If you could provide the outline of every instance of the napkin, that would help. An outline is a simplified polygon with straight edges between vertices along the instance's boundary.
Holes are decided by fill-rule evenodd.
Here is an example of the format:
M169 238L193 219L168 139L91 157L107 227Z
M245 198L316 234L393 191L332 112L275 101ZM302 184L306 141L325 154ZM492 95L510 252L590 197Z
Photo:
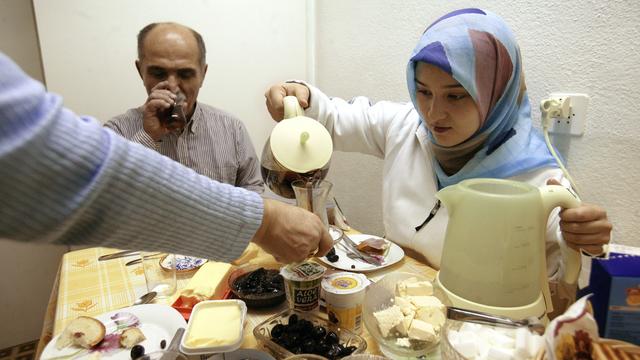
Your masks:
M565 313L557 317L548 325L544 335L546 345L547 355L550 360L579 359L592 359L591 355L593 350L593 344L599 340L598 329L597 324L591 312L591 308L588 299L591 295L586 295L571 305Z

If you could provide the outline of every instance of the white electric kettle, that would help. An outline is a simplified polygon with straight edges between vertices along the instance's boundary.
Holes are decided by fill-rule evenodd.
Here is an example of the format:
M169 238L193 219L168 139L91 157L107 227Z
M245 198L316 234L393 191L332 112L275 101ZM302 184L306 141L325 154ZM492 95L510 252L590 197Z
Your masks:
M546 268L545 243L546 224L551 210L559 206L566 208L580 206L580 200L567 188L555 184L539 188L526 183L508 180L479 178L466 180L440 190L436 195L447 209L449 218L437 281L454 306L519 319L533 316L546 320L546 314L552 311ZM561 244L562 255L565 266L564 280L570 283L576 282L581 266L579 253Z

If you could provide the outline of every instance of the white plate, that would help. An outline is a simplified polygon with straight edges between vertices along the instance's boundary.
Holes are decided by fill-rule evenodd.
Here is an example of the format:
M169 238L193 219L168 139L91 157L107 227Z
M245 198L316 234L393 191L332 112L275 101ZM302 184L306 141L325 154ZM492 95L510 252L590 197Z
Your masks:
M119 318L134 316L140 321L138 326L147 339L139 344L145 347L145 353L161 350L161 341L165 340L167 348L173 336L179 328L186 328L186 322L179 312L167 305L153 304L144 304L116 310L99 315L94 317L105 325L106 329L105 341L90 350L81 349L73 346L60 350L56 349L55 344L59 335L54 337L47 345L43 351L41 359L77 359L99 354L101 359L115 359L130 360L130 349L114 348L106 352L101 351L106 341L112 339L116 341L120 338L116 335L123 330L116 330L118 325L112 318L115 314L120 314Z
M317 258L322 262L332 267L343 270L354 272L369 272L384 268L394 264L401 260L404 256L404 251L397 245L389 241L390 246L382 264L378 265L369 264L359 260L349 258L346 253L342 248L342 245L335 246L335 251L339 258L335 263L328 261L326 257ZM370 238L380 238L376 236L364 234L356 234L348 236L354 243L358 244L363 241Z

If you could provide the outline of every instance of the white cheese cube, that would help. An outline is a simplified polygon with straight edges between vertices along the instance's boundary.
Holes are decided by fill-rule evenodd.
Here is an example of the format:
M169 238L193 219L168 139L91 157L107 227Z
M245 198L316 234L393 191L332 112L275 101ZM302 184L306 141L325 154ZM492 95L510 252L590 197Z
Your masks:
M437 331L444 325L446 318L443 311L438 307L421 307L416 312L416 318L431 324Z
M437 340L437 336L435 330L432 325L420 320L414 319L411 323L408 333L409 338L419 340L432 342Z
M409 329L415 313L410 313L409 315L405 315L402 321L396 326L396 330L403 336L407 336L408 334Z
M401 310L399 306L395 305L390 307L373 313L374 316L378 322L378 326L381 332L383 337L389 336L390 331L400 323L404 319L404 315Z
M406 285L405 291L407 296L428 296L433 295L433 287L430 281L421 281L407 284Z
M400 346L401 347L405 347L410 348L411 346L411 342L410 344L409 338L404 337L402 338L397 338L396 341L396 345Z
M415 307L407 298L396 296L394 299L395 304L400 307L404 315L408 315L410 313L415 312L416 308Z
M396 287L396 295L401 296L407 296L407 294L406 289L408 284L412 284L418 282L418 279L415 277L410 277L398 283Z
M411 303L417 308L428 307L434 307L439 309L443 311L446 309L445 308L441 301L437 297L433 296L409 296L408 298Z

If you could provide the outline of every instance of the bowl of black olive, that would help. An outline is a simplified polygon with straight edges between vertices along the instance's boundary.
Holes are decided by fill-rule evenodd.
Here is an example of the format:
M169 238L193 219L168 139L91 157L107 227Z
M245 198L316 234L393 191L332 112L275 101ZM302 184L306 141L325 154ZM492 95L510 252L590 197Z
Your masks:
M281 304L286 298L286 294L284 288L284 280L282 276L279 272L279 268L276 264L263 266L251 265L241 266L231 273L228 281L229 287L235 297L244 301L249 308L263 308L272 307Z
M360 336L347 329L340 328L313 313L299 311L294 309L288 309L273 316L256 326L253 331L254 336L262 349L270 353L277 359L284 359L299 354L315 354L331 360L340 359L347 356L364 352L367 347L366 341Z

